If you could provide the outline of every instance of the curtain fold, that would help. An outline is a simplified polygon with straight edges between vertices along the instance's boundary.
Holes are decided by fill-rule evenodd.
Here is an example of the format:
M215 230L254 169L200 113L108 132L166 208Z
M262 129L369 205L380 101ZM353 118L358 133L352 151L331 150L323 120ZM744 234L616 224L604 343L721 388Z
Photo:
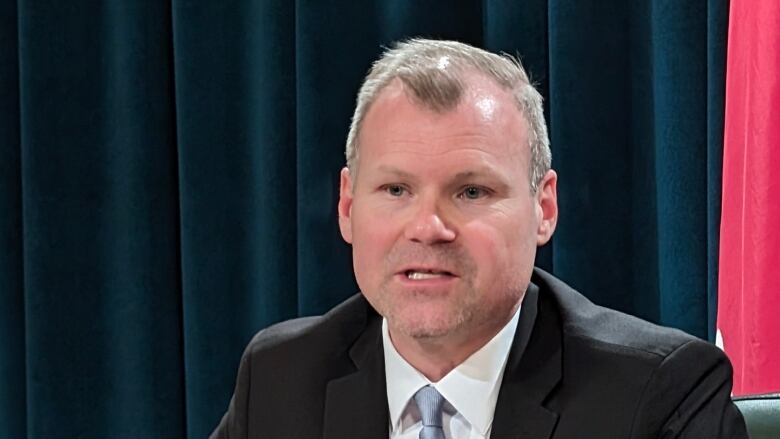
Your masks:
M715 341L719 270L718 266L720 242L722 173L723 166L726 72L726 53L729 16L729 2L720 0L708 0L707 5L707 245L707 302L708 306L707 319L708 340Z
M173 2L19 0L0 5L0 393L0 437L166 438L207 437L227 407L241 351L255 332L281 320L324 312L356 291L349 250L337 229L338 178L356 92L371 63L391 41L416 36L454 39L519 56L545 98L553 151L553 167L559 171L560 223L553 242L538 252L538 262L597 302L708 338L714 321L720 191L726 0L698 3L667 1L464 0L452 2L386 1L279 1Z
M19 111L2 117L19 117L20 141L12 145L20 150L21 204L23 223L18 231L22 239L23 307L13 312L25 316L25 331L3 336L25 340L25 375L13 378L25 382L27 398L23 410L2 414L2 420L25 419L27 437L112 437L117 430L124 437L168 436L165 432L181 432L184 418L181 302L176 152L171 75L170 12L165 3L110 2L82 7L62 2L18 2Z
M0 437L24 437L26 430L26 392L25 319L22 240L22 203L19 101L19 61L17 55L18 40L17 33L17 10L15 2L2 2L0 6L0 390Z
M184 364L186 387L187 430L190 437L206 437L219 417L219 404L225 405L234 380L240 353L253 332L272 323L296 316L297 301L296 202L295 64L294 5L290 2L178 2L173 3L173 56L179 173L178 188L180 212L182 296L184 315Z
M717 254L717 237L720 161L722 138L716 136L722 122L726 12L721 4L683 3L666 1L614 3L596 1L572 2L551 0L549 11L550 46L551 134L555 167L560 173L560 200L562 215L554 240L554 271L596 301L663 324L677 327L703 338L711 337L716 274L712 262Z

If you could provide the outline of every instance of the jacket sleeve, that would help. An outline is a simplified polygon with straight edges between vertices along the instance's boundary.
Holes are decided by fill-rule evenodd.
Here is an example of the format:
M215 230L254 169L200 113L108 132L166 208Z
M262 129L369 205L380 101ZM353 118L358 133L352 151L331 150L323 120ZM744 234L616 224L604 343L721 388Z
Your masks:
M233 395L230 401L228 409L221 421L209 438L212 439L248 439L248 434L247 421L248 399L250 384L250 348L248 347L242 356L239 367L236 384Z
M661 362L648 381L640 398L639 410L636 415L632 430L631 438L696 439L748 439L743 417L731 399L732 379L732 368L725 354L715 346L697 339L686 343L677 348Z

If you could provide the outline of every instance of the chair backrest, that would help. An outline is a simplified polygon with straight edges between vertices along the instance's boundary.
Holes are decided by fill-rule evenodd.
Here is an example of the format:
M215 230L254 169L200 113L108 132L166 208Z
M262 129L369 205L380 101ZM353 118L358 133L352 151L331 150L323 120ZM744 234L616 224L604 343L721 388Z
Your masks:
M752 439L776 439L780 438L780 393L773 394L753 395L734 397L734 401L744 416L749 436Z

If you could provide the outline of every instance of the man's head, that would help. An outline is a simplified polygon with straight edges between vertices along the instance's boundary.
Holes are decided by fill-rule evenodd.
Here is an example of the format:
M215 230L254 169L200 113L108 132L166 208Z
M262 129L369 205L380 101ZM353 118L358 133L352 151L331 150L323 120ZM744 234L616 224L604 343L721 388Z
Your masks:
M540 180L551 167L551 154L547 129L543 112L543 98L530 82L529 78L519 61L509 55L499 55L455 41L413 39L398 44L374 63L359 91L356 106L348 135L345 154L348 168L355 174L359 152L359 134L366 114L381 91L393 80L400 80L406 87L408 92L423 106L437 112L443 112L453 109L460 101L465 88L464 72L478 72L491 79L512 94L518 108L525 118L529 128L528 143L531 153L529 175L532 191L536 190Z
M364 296L388 321L393 339L466 340L492 336L506 323L517 308L530 279L536 247L550 240L557 219L556 176L550 168L550 155L540 98L517 61L456 42L413 40L392 48L374 65L360 91L347 146L348 167L342 170L339 214L341 233L353 247L354 272Z

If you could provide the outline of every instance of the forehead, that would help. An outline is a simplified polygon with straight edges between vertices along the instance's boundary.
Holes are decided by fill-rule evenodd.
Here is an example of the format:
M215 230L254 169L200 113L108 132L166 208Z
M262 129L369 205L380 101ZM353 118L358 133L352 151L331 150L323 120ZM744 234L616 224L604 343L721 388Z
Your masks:
M488 78L474 75L465 79L465 89L460 101L455 108L441 112L434 111L417 101L399 80L394 80L381 91L365 116L359 136L359 165L361 169L381 166L389 162L406 167L432 167L438 169L454 160L461 167L511 165L517 170L526 171L530 154L528 141L527 124L512 95Z

